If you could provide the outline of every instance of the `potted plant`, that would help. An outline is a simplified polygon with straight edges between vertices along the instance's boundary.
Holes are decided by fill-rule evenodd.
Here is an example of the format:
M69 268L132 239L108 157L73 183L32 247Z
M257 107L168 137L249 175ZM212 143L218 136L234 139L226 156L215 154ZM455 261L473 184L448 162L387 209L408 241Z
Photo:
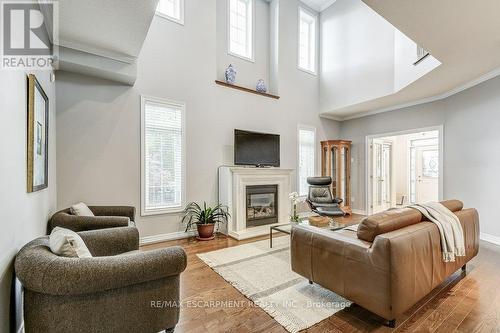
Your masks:
M214 229L216 224L227 222L228 218L230 215L227 211L227 207L219 204L214 207L207 206L206 202L204 202L203 207L194 202L190 202L184 209L182 221L183 223L187 221L186 232L195 225L197 226L198 235L197 240L210 240L214 238Z

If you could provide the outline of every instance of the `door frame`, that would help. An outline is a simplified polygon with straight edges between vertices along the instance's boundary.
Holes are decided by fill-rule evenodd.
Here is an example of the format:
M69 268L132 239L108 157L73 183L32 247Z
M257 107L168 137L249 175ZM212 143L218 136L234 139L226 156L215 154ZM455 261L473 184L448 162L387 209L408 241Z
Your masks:
M438 194L439 200L443 200L444 192L444 167L443 163L444 159L444 127L441 123L441 125L406 130L369 135L365 136L365 159L366 163L365 172L365 211L368 216L372 214L371 202L372 200L372 183L370 180L370 172L372 167L370 143L372 139L418 133L432 131L438 131L439 155L439 163Z

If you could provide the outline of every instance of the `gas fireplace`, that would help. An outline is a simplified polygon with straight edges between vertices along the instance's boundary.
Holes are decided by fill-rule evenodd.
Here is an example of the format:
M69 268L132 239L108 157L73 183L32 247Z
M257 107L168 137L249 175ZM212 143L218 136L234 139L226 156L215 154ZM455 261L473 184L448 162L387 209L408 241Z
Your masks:
M246 186L246 227L252 227L278 223L278 185L253 185L251 186Z

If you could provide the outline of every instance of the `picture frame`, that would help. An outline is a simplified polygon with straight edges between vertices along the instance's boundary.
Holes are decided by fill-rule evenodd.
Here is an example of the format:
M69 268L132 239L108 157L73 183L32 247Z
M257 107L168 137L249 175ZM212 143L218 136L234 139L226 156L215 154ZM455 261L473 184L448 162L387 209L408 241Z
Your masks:
M48 153L49 131L49 99L34 74L27 75L27 193L39 191L48 187Z

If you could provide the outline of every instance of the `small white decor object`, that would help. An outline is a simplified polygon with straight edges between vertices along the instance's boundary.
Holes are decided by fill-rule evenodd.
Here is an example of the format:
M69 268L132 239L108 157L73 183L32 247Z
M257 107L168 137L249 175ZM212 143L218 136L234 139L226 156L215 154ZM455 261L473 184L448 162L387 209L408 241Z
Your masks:
M261 93L265 93L267 92L267 88L265 83L263 79L259 79L256 86L256 91L257 91Z
M237 73L232 64L230 64L225 71L225 77L226 83L230 84L234 84L236 79L236 75Z
M304 202L305 200L302 196L301 198L297 192L293 192L289 194L289 196L293 210L293 211L290 217L291 221L295 222L299 222L299 217L297 213L297 207L298 203Z
M49 237L49 243L50 249L54 254L65 257L82 258L91 258L92 256L90 252L84 242L82 238L75 232L71 230L59 227L55 227L52 231Z

